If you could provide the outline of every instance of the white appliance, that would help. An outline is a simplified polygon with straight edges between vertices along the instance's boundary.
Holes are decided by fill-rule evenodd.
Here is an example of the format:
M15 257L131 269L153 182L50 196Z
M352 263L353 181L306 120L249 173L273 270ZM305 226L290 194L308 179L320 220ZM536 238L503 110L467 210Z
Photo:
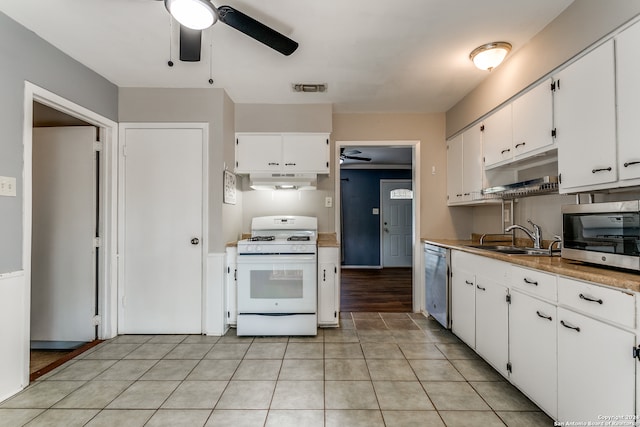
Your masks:
M237 335L263 336L268 335L317 335L317 218L302 216L266 216L253 218L250 238L238 242L237 268L238 306Z

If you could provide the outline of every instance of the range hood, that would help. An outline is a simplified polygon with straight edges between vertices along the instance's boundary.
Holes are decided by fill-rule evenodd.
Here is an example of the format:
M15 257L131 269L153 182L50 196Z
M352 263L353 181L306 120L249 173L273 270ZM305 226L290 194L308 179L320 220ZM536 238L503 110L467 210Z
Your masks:
M316 190L317 180L317 174L311 173L301 173L297 174L291 173L286 174L282 173L253 173L249 175L250 183L250 187L255 190L275 190L279 189L312 190Z

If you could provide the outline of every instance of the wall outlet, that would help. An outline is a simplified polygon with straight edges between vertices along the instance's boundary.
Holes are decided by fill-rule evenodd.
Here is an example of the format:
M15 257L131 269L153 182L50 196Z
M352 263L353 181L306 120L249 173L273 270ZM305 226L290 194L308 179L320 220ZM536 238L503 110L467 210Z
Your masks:
M332 197L325 197L325 207L327 208L331 208L332 206Z
M0 196L16 197L16 177L8 177L0 176Z

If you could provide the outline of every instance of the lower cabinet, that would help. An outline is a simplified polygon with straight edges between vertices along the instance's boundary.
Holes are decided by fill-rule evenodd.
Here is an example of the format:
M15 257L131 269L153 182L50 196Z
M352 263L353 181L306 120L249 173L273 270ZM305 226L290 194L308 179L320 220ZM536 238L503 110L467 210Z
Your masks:
M339 326L339 269L340 253L339 248L333 247L320 247L318 250L318 278L317 282L318 290L318 326Z
M475 349L475 324L476 320L475 305L475 275L459 266L464 264L460 258L465 256L458 251L452 251L451 298L451 324L452 332L470 347Z
M476 317L475 325L476 329L476 352L480 355L499 372L504 376L508 376L507 366L508 360L508 346L509 308L507 299L508 288L493 280L480 275L476 275L475 313Z
M583 421L602 422L605 416L630 416L635 414L635 370L636 360L631 354L636 340L634 334L578 313L559 307L558 312L558 421Z
M557 417L557 321L556 306L525 294L516 290L512 290L509 311L509 332L510 362L511 368L510 381L546 412L553 417Z
M226 290L226 324L230 326L235 326L237 323L237 266L236 261L237 247L228 247L226 250L226 284L225 282Z
M636 413L636 372L637 356L636 293L521 267L489 258L454 250L451 253L451 305L452 331L549 415L562 423L572 422L593 425L617 425L605 422L631 422Z

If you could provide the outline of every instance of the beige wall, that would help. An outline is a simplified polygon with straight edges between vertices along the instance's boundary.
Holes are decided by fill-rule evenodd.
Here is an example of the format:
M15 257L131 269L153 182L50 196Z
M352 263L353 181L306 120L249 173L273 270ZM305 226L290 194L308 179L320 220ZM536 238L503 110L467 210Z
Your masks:
M235 104L235 127L237 132L332 132L332 104L327 104Z
M447 208L446 191L446 162L445 117L443 113L425 114L364 114L333 114L333 124L332 143L339 141L419 140L422 172L421 187L421 212L420 225L422 237L439 238L467 238L472 230L472 208L465 207ZM436 173L432 174L432 167L435 167Z
M617 0L613 1L591 0L576 0L562 13L529 42L514 53L500 66L493 71L485 80L446 113L446 135L450 137L521 91L539 80L588 47L640 13L640 2L636 0Z
M222 205L223 173L224 165L233 162L234 142L233 132L234 116L234 105L223 89L167 89L145 88L119 88L119 122L200 122L209 124L209 252L223 252L226 242L235 240L240 231L239 222L232 219L242 216L242 203L235 205Z

